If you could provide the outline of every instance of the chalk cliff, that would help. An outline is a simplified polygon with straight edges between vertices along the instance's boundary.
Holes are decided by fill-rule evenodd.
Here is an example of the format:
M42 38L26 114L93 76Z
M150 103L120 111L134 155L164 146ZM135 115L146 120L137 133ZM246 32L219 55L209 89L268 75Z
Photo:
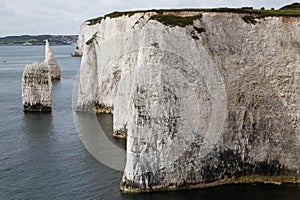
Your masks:
M44 62L50 66L51 74L51 78L54 79L60 79L61 72L60 71L60 67L54 55L51 50L49 43L48 39L47 41L46 39L45 52L45 58Z
M205 187L229 183L249 182L286 183L300 183L300 132L299 128L300 106L300 17L258 16L247 13L241 13L188 10L189 11L143 11L120 14L116 13L86 22L82 25L79 38L83 54L80 73L77 109L104 112L113 112L115 134L127 136L127 161L120 189L126 191L145 191Z
M22 77L22 93L23 109L25 112L30 111L38 111L47 112L52 110L52 84L51 80L50 69L48 65L42 62L35 62L30 65L26 65Z

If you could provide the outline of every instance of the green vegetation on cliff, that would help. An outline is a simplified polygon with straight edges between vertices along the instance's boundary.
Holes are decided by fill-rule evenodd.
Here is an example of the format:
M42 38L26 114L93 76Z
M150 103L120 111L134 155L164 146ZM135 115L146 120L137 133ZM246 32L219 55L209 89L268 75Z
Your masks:
M300 17L300 11L298 10L251 10L253 11L248 13L251 14L253 14L257 16L257 18L262 18L271 16L284 17Z
M202 14L197 15L193 16L189 16L183 17L173 15L169 15L157 14L159 15L154 15L150 17L150 19L158 21L164 24L164 25L171 26L177 26L184 27L188 25L193 25L193 22L194 20L202 18Z
M136 13L140 11L126 11L124 12L115 12L105 15L104 18L108 17L111 18L115 18L119 17L124 16L124 15L129 17L135 14Z
M254 24L255 25L257 23L254 16L250 15L247 15L241 18L247 23Z
M98 23L101 23L102 19L108 18L116 18L124 16L128 16L129 17L137 13L153 12L158 14L151 16L150 20L151 19L158 21L166 25L173 26L178 26L182 27L193 24L193 21L202 17L201 13L208 12L229 13L248 14L242 19L248 23L254 24L256 23L255 19L277 16L278 17L300 17L300 3L293 3L293 4L285 6L278 10L273 10L275 9L268 10L264 8L259 10L255 9L251 7L233 8L204 8L206 9L200 8L176 9L144 10L129 11L119 12L115 12L96 18L85 21L90 23L87 25L94 25ZM184 11L191 12L195 12L195 16L180 17L173 14L175 12L182 12Z
M91 19L90 19L85 22L88 22L88 25L91 25L89 26L94 25L100 23L101 23L101 21L105 18L103 17L99 17Z

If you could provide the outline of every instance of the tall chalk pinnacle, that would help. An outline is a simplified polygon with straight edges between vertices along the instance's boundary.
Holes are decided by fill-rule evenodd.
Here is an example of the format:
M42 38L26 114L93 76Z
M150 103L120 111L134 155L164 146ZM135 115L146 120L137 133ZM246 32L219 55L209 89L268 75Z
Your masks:
M46 40L45 53L45 60L44 62L50 66L51 74L51 79L60 79L60 67L55 57L50 48L49 42L50 41Z

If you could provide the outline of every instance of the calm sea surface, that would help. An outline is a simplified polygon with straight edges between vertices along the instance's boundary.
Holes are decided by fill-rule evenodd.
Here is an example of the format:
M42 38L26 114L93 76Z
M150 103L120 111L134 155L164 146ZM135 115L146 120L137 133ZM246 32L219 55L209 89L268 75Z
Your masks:
M52 48L61 67L62 73L62 80L53 82L53 112L45 114L35 113L23 113L22 109L21 88L21 76L25 65L44 60L44 47L32 46L28 47L0 47L0 200L13 199L104 199L112 200L123 199L139 199L148 200L153 199L157 200L164 199L198 199L209 200L220 199L224 200L239 199L245 199L299 200L300 196L300 187L292 185L281 186L267 185L237 185L218 187L208 189L173 192L150 193L133 195L123 194L119 191L119 185L122 173L109 168L102 164L89 154L79 138L72 114L72 91L80 63L80 58L71 58L70 53L74 50L74 46L56 46ZM112 129L112 117L109 115L97 116L109 136Z

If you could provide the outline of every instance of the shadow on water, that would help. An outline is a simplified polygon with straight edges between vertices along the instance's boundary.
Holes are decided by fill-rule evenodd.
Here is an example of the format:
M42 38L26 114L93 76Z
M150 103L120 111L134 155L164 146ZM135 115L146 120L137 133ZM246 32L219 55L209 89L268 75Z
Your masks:
M237 184L233 185L226 185L203 189L199 189L167 192L146 193L136 194L123 194L123 199L129 199L158 200L162 200L166 199L179 200L183 199L188 200L200 199L219 200L270 200L268 199L277 200L298 200L300 195L300 186L294 185L281 185L281 186L269 184Z
M25 156L27 161L31 163L30 167L31 166L38 168L43 167L48 167L43 165L48 164L46 155L52 155L55 150L55 144L54 139L55 141L54 127L52 113L24 113L23 122L24 127L23 129L24 133L25 151L26 155Z
M52 113L50 112L24 112L23 121L24 121L24 125L29 129L35 132L38 131L40 131L46 128L51 128L52 125L53 127L53 120Z
M97 118L100 126L102 129L104 133L111 142L115 145L124 150L126 150L126 140L124 139L120 139L113 137L113 115L111 114L97 114Z
M75 116L75 120L78 131L78 134L82 142L87 150L100 162L111 168L119 171L123 171L124 169L126 157L126 152L121 148L116 145L114 145L104 132L103 129L111 129L99 124L98 118L95 113L85 112L78 112L73 116ZM113 133L111 133L111 131L109 135Z

